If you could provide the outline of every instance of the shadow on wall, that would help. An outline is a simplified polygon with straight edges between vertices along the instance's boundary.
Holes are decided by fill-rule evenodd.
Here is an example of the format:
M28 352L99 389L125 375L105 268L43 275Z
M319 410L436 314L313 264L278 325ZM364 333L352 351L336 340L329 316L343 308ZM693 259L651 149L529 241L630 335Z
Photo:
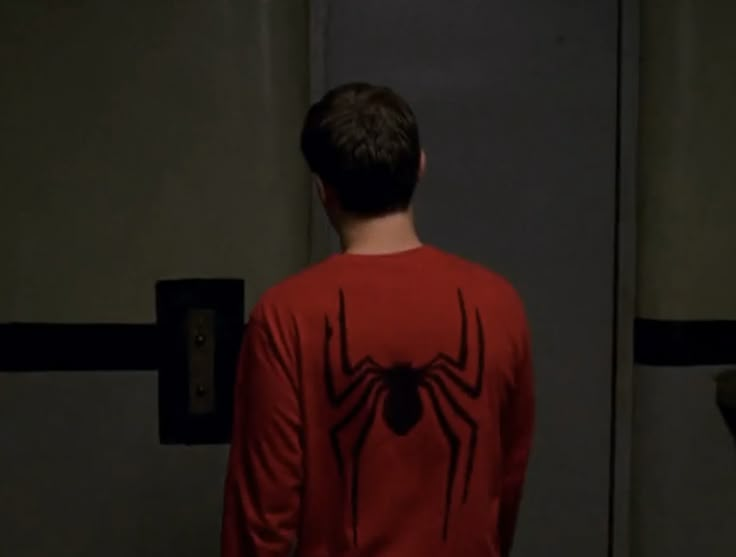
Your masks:
M717 404L734 440L734 446L736 449L736 369L732 369L723 372L716 377Z

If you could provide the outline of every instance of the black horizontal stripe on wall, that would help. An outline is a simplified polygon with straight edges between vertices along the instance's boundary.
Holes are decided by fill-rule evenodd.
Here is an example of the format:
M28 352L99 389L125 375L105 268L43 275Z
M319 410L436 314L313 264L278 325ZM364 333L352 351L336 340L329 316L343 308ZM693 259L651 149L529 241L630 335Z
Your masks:
M634 335L634 350L636 363L653 366L700 366L736 364L736 320L674 321L638 318L635 322Z
M158 367L157 326L153 324L62 324L40 323L0 323L0 371L7 372L52 371L104 371L108 370L153 371Z

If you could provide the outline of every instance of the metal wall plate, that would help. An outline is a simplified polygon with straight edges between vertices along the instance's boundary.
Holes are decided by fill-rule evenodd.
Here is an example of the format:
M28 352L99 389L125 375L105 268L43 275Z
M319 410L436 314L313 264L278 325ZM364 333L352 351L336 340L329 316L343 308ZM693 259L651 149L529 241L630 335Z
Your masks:
M204 415L213 413L215 409L216 394L215 389L215 353L216 349L215 326L215 312L210 309L194 309L189 312L187 322L188 350L189 396L189 410L192 415Z

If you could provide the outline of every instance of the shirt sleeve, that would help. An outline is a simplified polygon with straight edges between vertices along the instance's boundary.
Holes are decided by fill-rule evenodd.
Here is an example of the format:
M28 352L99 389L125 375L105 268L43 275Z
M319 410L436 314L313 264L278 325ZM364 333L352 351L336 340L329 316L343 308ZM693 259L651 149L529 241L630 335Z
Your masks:
M531 447L534 427L535 401L532 363L528 331L525 323L521 340L516 351L517 355L514 372L514 378L503 410L502 423L503 477L499 524L500 549L502 557L507 557L511 551Z
M291 554L298 531L300 515L300 497L303 474L301 435L301 415L294 367L284 355L289 352L279 345L274 334L265 323L252 319L246 328L236 380L232 440L227 470L221 543L223 557L285 557Z

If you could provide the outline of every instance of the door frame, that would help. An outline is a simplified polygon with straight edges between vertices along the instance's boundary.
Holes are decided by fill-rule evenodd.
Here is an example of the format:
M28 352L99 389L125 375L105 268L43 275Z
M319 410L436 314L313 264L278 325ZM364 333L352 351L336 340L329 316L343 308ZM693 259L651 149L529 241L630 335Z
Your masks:
M618 0L618 59L616 187L617 192L615 266L615 294L614 359L612 384L611 463L609 503L609 557L629 557L631 553L632 514L631 509L633 418L634 410L634 324L636 313L637 218L636 209L638 167L638 113L639 98L640 0Z
M310 63L309 80L310 102L315 102L324 94L328 82L326 72L326 37L329 19L330 0L309 0L309 59ZM331 253L337 251L339 245L337 238L324 214L315 188L312 188L310 215L310 234L309 257L310 263L316 263Z

